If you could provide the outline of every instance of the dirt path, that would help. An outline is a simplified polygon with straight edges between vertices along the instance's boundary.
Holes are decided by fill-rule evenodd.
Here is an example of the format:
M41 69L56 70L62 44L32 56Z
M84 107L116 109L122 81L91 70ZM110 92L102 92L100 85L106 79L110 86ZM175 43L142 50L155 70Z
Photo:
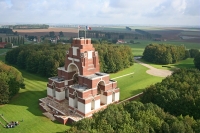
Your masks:
M158 69L151 66L136 59L135 60L136 62L150 69L145 72L147 73L154 76L162 77L166 77L171 75L172 73L172 71L168 70Z

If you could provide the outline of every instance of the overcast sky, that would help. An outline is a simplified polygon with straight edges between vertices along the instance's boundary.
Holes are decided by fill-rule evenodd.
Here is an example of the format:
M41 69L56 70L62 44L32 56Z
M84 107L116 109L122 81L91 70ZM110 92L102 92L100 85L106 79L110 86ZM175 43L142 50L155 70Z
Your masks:
M73 24L127 24L132 25L136 24L143 25L184 25L193 26L195 25L200 26L200 0L0 0L0 23L38 23Z

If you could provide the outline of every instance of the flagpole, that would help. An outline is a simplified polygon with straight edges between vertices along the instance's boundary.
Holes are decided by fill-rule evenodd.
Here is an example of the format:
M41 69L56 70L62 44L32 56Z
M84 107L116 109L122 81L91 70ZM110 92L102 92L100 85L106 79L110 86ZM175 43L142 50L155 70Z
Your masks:
M78 39L79 37L79 24L78 26Z
M86 43L86 30L87 26L85 26L85 45Z

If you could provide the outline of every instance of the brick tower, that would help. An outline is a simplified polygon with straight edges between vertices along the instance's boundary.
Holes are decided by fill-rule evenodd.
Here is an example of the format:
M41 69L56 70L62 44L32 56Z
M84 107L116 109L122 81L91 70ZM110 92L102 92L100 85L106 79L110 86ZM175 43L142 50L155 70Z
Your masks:
M100 68L98 54L91 43L91 39L87 38L74 38L70 48L66 53L65 66L58 68L58 76L49 78L47 86L47 96L52 99L58 102L62 102L63 100L68 99L68 107L71 112L73 112L82 117L87 117L92 116L93 113L105 107L109 104L119 101L119 89L117 86L117 82L113 80L110 80L109 74L99 72Z

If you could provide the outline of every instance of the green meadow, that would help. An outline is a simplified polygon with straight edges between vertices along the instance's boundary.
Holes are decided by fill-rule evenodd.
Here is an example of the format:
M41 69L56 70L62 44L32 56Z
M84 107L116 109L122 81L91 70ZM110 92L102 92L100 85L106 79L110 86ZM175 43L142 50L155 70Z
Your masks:
M123 100L130 97L131 96L135 95L143 91L145 88L158 82L161 82L163 78L150 75L145 72L149 69L137 63L133 63L135 64L129 68L119 72L115 74L112 74L110 75L111 79L123 75L130 73L135 73L124 77L123 77L115 79L117 82L118 86L120 89L120 100Z
M174 64L162 65L158 64L154 64L146 61L142 59L138 59L141 61L154 67L159 69L163 69L172 70L176 68L195 68L193 60L195 59L193 58L187 58L187 59L180 61Z
M26 71L19 70L22 72L26 86L26 88L24 89L20 89L20 90L19 94L14 97L9 104L3 105L0 106L0 114L3 114L5 118L9 121L19 121L20 125L15 127L15 128L10 129L4 128L0 125L0 132L3 133L12 133L10 132L17 133L48 133L63 132L70 127L57 122L53 122L49 119L44 116L39 108L38 99L46 96L46 90L47 78L43 78L39 76L25 72ZM21 122L22 120L23 118L23 122ZM3 122L1 119L0 120Z

